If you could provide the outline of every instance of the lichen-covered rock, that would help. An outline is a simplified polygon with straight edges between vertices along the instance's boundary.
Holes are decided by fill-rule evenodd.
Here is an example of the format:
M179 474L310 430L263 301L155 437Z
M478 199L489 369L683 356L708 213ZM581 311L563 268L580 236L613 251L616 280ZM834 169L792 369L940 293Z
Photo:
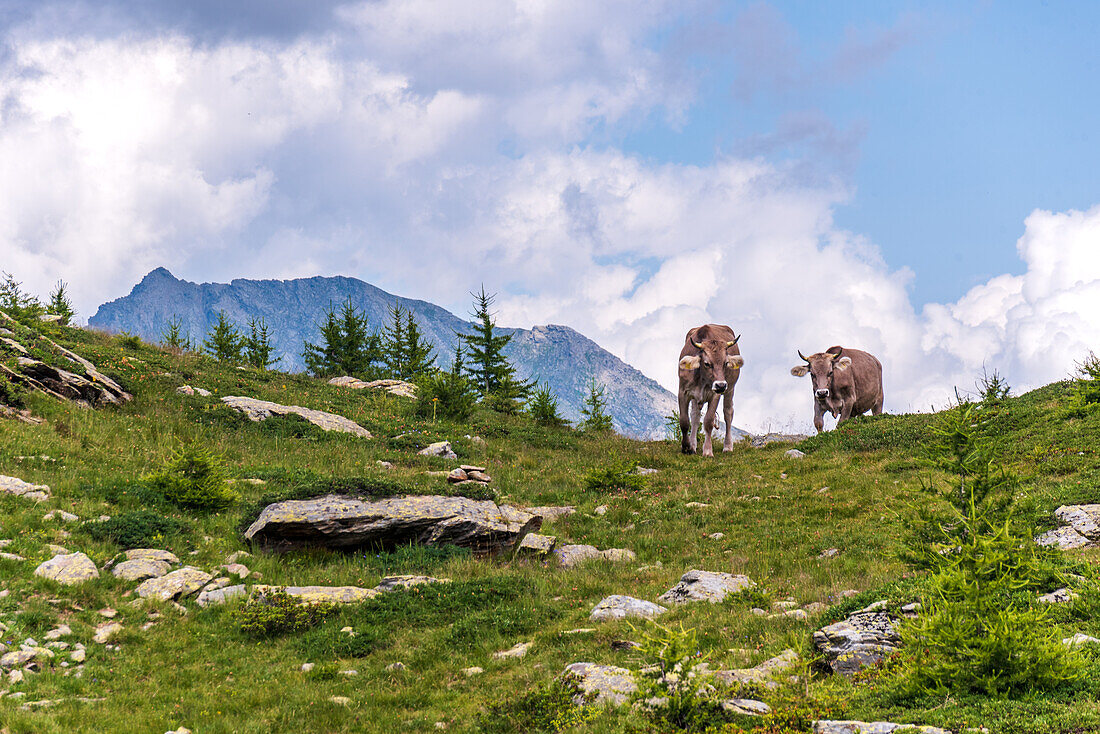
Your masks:
M384 578L374 587L377 592L387 592L421 585L432 584L443 584L450 583L452 579L446 578L443 579L420 575L397 575Z
M1076 505L1062 506L1056 509L1054 514L1062 523L1071 527L1079 534L1091 540L1100 539L1100 504L1087 504L1085 505Z
M901 642L897 622L887 612L873 611L862 611L850 615L846 620L824 627L813 634L814 645L824 656L824 664L833 672L849 676L866 666L875 664L896 651Z
M37 654L37 650L18 650L6 653L0 657L0 668L10 669L19 667L34 659Z
M575 506L538 506L525 509L525 511L531 514L543 517L544 521L552 521L574 514L576 510Z
M891 734L899 729L920 732L920 734L950 734L949 730L936 727L908 724L899 724L887 722L871 722L828 720L818 720L813 723L813 734Z
M148 579L139 585L135 591L141 598L152 598L164 601L183 598L197 592L213 579L213 575L193 567L187 566L160 577Z
M534 643L532 642L521 642L506 650L498 651L492 654L492 659L512 659L525 657L527 652Z
M36 501L42 501L49 498L50 494L50 488L46 485L37 485L29 483L21 479L14 477L0 475L0 493L3 493L22 497Z
M224 396L221 401L228 406L243 413L251 420L255 422L263 421L272 416L297 415L324 430L348 433L364 438L372 438L369 431L353 421L337 414L296 406L289 406L242 396Z
M85 553L77 552L68 554L60 554L40 564L34 571L35 575L52 580L65 585L72 585L84 582L99 577L99 572L94 562Z
M753 699L737 698L724 700L721 703L722 709L732 714L751 716L757 716L770 713L771 709L766 703Z
M163 560L139 559L123 561L112 568L112 573L115 577L131 581L143 581L147 579L161 577L168 573L171 565Z
M553 551L557 541L556 536L545 535L534 533L530 533L523 538L518 551L520 555L539 557L543 557L549 554Z
M562 568L574 568L584 562L596 559L601 559L613 562L630 561L636 560L636 556L632 551L624 549L614 549L600 550L593 546L580 544L571 544L557 547L553 552Z
M137 549L130 549L125 551L125 558L128 560L146 560L159 561L174 565L180 562L176 555L166 550L147 548L141 548Z
M565 672L574 675L578 678L578 684L584 693L596 693L595 702L622 705L638 689L630 670L614 666L602 665L586 662L578 662L566 666Z
M375 598L379 594L378 590L351 586L289 586L285 587L264 585L252 586L252 595L257 596L262 596L272 591L281 591L306 603L326 602L333 603L355 603Z
M204 607L218 605L226 603L229 599L245 595L246 591L246 587L242 584L221 587L219 588L206 588L202 590L196 600L197 606Z
M1036 543L1045 546L1055 545L1063 549L1070 549L1082 547L1090 545L1091 541L1071 527L1064 526L1049 531L1040 535L1036 539Z
M756 585L748 576L698 570L691 570L684 574L675 586L660 596L658 600L665 603L680 604L702 601L719 604L728 594L737 593Z
M792 649L788 649L753 668L714 671L715 678L725 685L730 686L737 684L751 685L756 684L763 685L769 689L774 689L778 685L771 679L788 670L798 662L800 656Z
M308 546L348 549L377 545L393 547L409 544L440 545L450 544L469 548L478 554L494 554L511 551L526 534L541 527L541 518L505 505L462 497L412 496L367 500L330 495L309 500L290 500L269 505L244 534L247 539L277 551Z
M591 620L616 620L628 618L651 618L667 612L667 608L651 602L624 595L611 595L600 601L593 609L590 615Z
M418 452L419 455L449 459L456 459L459 457L455 453L449 441L439 441L431 444Z
M329 384L353 389L379 389L396 396L408 398L416 398L417 386L413 383L395 379L383 379L366 382L350 376L340 376L328 380Z
M1038 597L1039 602L1047 604L1056 604L1067 603L1079 597L1078 594L1070 589L1064 587Z

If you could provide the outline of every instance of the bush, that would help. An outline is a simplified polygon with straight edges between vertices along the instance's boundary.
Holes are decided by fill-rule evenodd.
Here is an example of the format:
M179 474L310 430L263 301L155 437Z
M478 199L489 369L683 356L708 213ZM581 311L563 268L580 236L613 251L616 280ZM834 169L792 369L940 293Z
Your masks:
M116 543L123 549L155 547L162 548L170 544L170 540L184 534L186 527L181 521L149 510L138 510L120 513L105 521L86 521L80 526L82 531L94 539L111 541Z
M123 331L117 338L119 344L124 350L134 351L138 350L142 345L142 341L139 336L133 334L127 331Z
M545 427L562 427L568 423L558 414L558 401L555 395L548 385L540 384L535 387L532 397L527 406L527 411L536 424Z
M694 671L703 660L694 629L681 628L675 630L650 621L650 631L643 634L639 651L643 665L634 673L638 688L632 697L642 712L657 723L668 724L678 729L689 731L701 731L725 719L714 688L706 675Z
M607 412L607 401L605 397L605 386L599 383L593 378L589 382L588 391L581 412L585 419L579 424L583 431L596 433L609 432L613 430L613 419Z
M529 732L560 732L596 718L602 711L592 704L598 693L585 693L581 688L579 678L572 674L566 674L520 696L508 695L489 704L488 710L479 717L478 730L490 734L519 734Z
M283 589L273 589L262 595L251 597L232 612L235 621L242 632L252 636L265 637L307 630L321 622L337 608L335 604L325 602L305 603L291 596Z
M469 419L473 412L477 395L469 380L462 375L451 372L439 372L422 377L418 382L417 400L413 412L420 418L441 419L459 422Z
M25 407L24 390L18 386L14 384L4 376L0 374L0 405L4 405L15 408L21 409Z
M635 491L643 489L646 484L647 478L636 473L637 462L619 462L600 469L595 469L587 473L585 477L585 486L587 490L604 492L619 491Z
M239 495L228 485L227 478L218 458L206 450L193 446L187 446L179 450L163 470L155 474L144 477L143 481L151 488L162 493L167 500L179 506L191 509L206 510L224 509L237 501Z

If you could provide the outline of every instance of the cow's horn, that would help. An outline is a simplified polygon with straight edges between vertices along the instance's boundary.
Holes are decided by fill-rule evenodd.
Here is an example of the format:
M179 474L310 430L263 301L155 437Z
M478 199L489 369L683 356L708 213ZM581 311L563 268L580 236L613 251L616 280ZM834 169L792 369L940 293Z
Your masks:
M699 349L703 349L704 348L702 343L696 342L693 339L692 342L693 346L694 346Z
M799 357L808 363L810 363L810 359L809 359L802 354L800 350L798 350L798 353Z
M727 347L732 347L732 346L736 345L740 338L740 335L735 335L735 339L731 341L727 342Z

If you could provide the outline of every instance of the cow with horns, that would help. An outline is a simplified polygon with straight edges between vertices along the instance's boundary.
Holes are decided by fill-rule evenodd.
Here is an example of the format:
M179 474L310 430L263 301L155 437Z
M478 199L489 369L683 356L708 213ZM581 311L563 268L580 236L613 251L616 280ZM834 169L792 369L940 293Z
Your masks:
M723 410L725 421L724 451L732 450L732 425L734 388L744 361L737 345L739 338L728 325L707 324L688 331L679 361L679 417L683 454L696 454L699 423L703 404L708 405L703 422L705 437L702 452L704 456L713 456L712 435L718 403L724 396Z
M838 426L852 416L859 416L870 410L874 416L881 414L884 398L883 393L882 364L872 355L860 350L833 346L825 351L805 357L799 349L798 354L805 363L791 368L791 374L798 378L810 373L814 398L814 425L819 433L823 430L823 414L829 411L837 421Z

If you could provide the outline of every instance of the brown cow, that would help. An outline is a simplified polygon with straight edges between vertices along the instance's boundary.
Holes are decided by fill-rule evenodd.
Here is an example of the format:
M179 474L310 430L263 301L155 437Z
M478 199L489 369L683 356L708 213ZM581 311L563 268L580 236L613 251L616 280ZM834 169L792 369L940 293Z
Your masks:
M679 415L683 454L695 454L702 404L707 403L707 410L703 423L705 438L702 452L704 456L713 456L712 433L719 400L725 395L723 409L726 427L723 451L732 451L732 425L734 388L744 361L737 346L739 338L728 325L707 324L688 331L679 361Z
M860 350L832 346L824 352L805 357L799 349L798 354L807 364L792 367L791 374L798 378L810 373L814 395L814 424L818 432L823 431L823 414L828 411L837 419L837 426L852 416L862 415L870 410L874 416L881 413L884 400L881 363L872 355Z

